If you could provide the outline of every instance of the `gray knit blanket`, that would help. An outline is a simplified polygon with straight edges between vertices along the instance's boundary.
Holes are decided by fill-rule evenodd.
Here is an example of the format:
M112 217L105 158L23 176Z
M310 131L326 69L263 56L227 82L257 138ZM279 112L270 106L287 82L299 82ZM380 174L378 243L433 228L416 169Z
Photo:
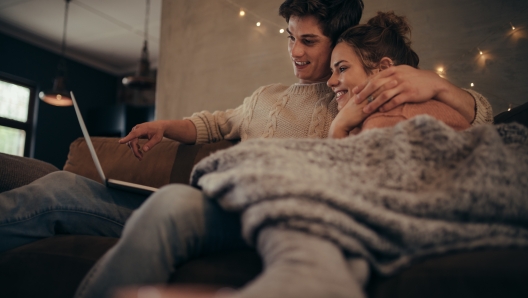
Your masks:
M341 247L346 254L363 256L380 274L391 274L419 259L448 252L484 248L528 247L528 128L518 124L488 125L478 126L462 132L456 132L444 124L428 116L420 116L390 128L368 130L356 136L338 140L295 139L265 139L251 140L212 155L196 165L191 177L191 184L202 189L207 196L217 200L224 209L242 213L242 234L249 243L254 243L262 227L273 226L299 230L329 239Z

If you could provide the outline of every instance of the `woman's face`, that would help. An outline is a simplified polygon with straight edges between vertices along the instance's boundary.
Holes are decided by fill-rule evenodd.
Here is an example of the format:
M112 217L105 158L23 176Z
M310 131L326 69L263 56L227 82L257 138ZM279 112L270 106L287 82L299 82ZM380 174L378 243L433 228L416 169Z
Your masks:
M325 36L322 32L318 21L315 17L311 16L300 17L292 16L289 20L287 31L289 35L288 49L293 66L294 72L300 83L307 83L325 82L330 77L330 73L328 66L332 49L332 43L329 37Z
M332 53L331 58L330 67L332 71L331 78L327 81L327 85L336 93L336 99L338 106L338 110L341 110L351 98L353 96L352 89L369 78L372 74L367 74L360 59L349 45L343 42L337 44Z

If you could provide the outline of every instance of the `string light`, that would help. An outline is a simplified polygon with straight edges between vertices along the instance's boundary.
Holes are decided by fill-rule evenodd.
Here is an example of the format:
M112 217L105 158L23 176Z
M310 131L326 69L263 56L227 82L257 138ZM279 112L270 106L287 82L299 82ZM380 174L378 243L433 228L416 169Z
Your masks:
M474 83L471 83L470 86L473 87L474 87Z
M480 55L483 55L483 53L477 46L477 50L478 50Z
M285 32L285 29L282 29L283 25L282 24L278 24L271 20L265 18L261 16L253 11L247 9L238 4L236 0L223 0L227 3L233 6L238 10L240 18L241 17L247 18L251 22L255 21L255 23L257 27L261 27L263 23L266 23L266 27L275 26L279 32L281 34Z
M510 23L512 30L515 30L516 29L512 23L510 21Z
M509 107L507 111L511 111L512 107L512 105L510 102Z

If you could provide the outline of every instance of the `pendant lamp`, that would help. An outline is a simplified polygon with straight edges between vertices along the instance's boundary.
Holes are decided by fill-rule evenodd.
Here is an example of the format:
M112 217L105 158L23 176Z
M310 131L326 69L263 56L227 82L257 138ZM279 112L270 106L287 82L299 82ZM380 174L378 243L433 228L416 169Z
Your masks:
M65 56L66 42L66 33L68 12L69 2L72 0L65 0L65 8L64 19L63 32L61 53L61 57L58 65L57 74L54 80L53 89L41 92L39 94L40 99L49 104L57 106L70 106L73 104L70 96L70 92L66 88L66 74L67 72Z
M155 79L150 76L150 66L148 48L148 24L149 18L150 0L147 0L146 3L145 27L144 34L144 41L138 70L135 76L130 76L123 78L122 83L127 87L134 89L147 89L152 88L155 84Z

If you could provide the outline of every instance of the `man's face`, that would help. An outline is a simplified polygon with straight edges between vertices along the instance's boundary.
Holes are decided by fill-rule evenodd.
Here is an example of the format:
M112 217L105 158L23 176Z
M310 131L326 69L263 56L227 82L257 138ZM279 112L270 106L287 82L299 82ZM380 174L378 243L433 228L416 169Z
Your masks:
M289 19L288 26L289 39L288 48L294 69L294 73L299 80L299 83L306 84L320 82L324 82L330 77L331 73L329 68L332 45L330 38L324 35L320 29L318 20L312 16L299 17L293 16Z

